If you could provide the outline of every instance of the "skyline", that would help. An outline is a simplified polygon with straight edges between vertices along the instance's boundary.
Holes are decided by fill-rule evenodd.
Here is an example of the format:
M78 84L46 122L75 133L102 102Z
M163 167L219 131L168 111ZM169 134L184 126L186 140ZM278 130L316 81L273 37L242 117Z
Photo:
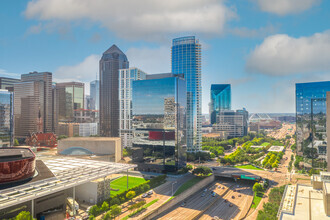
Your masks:
M137 3L130 1L99 1L91 5L89 1L84 1L65 3L61 0L41 0L16 2L5 0L0 3L0 26L3 31L0 36L0 76L19 78L23 74L34 71L52 71L55 82L80 81L86 84L95 79L98 74L98 65L102 53L114 43L126 54L131 65L151 74L171 71L171 38L194 35L200 40L202 47L202 113L208 113L208 104L210 100L210 87L212 83L221 84L230 83L232 87L232 109L240 109L244 107L250 112L285 113L295 113L295 83L319 81L326 81L330 79L330 28L326 21L330 19L330 15L326 13L330 8L330 2L318 0L305 0L301 1L293 0L282 0L275 3L269 0L253 0L247 1L239 0L234 2L209 0L203 1L168 1L165 6L161 1L152 1L144 0ZM135 7L124 7L128 4Z

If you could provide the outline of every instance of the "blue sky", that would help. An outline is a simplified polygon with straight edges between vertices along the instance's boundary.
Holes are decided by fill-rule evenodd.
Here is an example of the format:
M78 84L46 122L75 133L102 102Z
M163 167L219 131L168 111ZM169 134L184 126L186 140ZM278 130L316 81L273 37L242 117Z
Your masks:
M77 81L88 82L94 80L98 72L98 61L102 53L115 43L127 56L131 66L138 67L149 73L170 72L171 38L194 34L202 43L202 68L203 112L208 113L209 92L211 83L232 83L232 109L246 107L249 112L295 112L295 82L302 82L330 80L330 1L322 0L239 0L226 1L218 0L102 0L43 0L23 1L1 0L0 8L0 76L8 76L17 77L21 74L33 71L53 71L54 82Z

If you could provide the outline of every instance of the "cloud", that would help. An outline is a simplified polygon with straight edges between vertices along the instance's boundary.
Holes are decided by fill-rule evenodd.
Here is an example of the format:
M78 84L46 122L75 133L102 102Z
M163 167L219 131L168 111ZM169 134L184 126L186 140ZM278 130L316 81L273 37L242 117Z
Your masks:
M130 66L139 68L144 71L150 74L166 72L170 72L171 70L171 56L169 47L163 46L162 47L150 48L131 48L127 50L126 54L130 62Z
M300 13L312 7L320 2L320 0L255 0L262 11L271 13L282 16L284 15Z
M205 34L209 35L222 33L226 22L236 16L234 9L226 7L223 0L169 0L165 1L161 0L141 0L137 1L127 0L73 0L69 1L65 0L35 0L29 2L24 13L27 18L32 19L37 19L41 21L59 21L63 22L78 21L92 21L114 32L119 36L128 39L137 39L152 40L162 38L164 34L186 33L197 34Z
M310 73L330 71L330 31L326 31L322 33L317 33L311 36L307 37L294 38L284 34L273 35L268 37L249 54L246 65L246 71L251 72L260 73L270 75L285 75L301 73Z
M22 74L16 73L11 73L4 69L0 69L0 76L3 77L18 78L20 79L21 75Z
M263 38L271 34L274 34L278 29L278 27L276 27L273 25L267 25L267 26L259 28L260 29L250 29L245 27L235 28L228 29L228 33L244 38Z
M92 54L84 59L83 61L77 64L70 66L61 66L54 71L54 81L59 82L74 81L89 82L93 80L95 80L96 76L99 72L99 61L101 56L99 55Z

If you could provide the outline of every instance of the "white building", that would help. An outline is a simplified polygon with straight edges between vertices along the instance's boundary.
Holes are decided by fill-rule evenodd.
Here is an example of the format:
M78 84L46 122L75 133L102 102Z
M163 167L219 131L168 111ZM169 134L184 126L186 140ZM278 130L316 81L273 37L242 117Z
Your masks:
M88 137L92 135L97 135L98 133L98 123L80 123L79 126L79 136L84 137Z
M132 104L132 82L135 80L146 80L146 75L148 74L137 68L134 67L126 69L121 69L119 72L119 100L120 104L119 109L120 114L119 119L120 119L119 128L119 132L121 139L122 147L132 147L131 139L132 141L132 129L131 124L132 108L131 110Z

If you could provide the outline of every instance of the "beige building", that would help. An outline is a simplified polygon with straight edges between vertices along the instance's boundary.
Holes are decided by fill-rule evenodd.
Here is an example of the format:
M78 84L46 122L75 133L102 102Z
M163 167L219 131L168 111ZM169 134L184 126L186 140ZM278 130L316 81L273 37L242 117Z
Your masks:
M58 141L58 148L57 146L58 153L60 153L64 150L73 147L79 147L84 148L92 152L97 155L114 155L115 159L115 163L116 162L120 161L122 157L121 142L121 138L117 137L112 138L106 137L71 137L73 138L69 138L63 139Z
M104 201L110 197L110 178L99 178L101 179L94 180L90 182L80 185L76 188L76 195L77 201L91 204L95 204L100 203Z

